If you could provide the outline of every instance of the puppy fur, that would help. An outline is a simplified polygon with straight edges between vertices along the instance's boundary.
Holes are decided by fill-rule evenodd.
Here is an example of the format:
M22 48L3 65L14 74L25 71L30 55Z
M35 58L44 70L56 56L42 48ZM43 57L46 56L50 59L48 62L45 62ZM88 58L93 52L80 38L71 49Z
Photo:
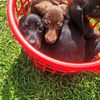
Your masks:
M28 14L28 15L21 17L21 19L19 21L19 28L23 35L30 44L39 49L41 46L42 39L43 35L43 29L44 31L43 25L41 19L38 15L34 14Z
M90 17L95 18L95 20L99 21L100 23L100 0L77 0L79 1L75 0L72 0L71 4L70 5L70 6L75 5L79 5L83 10L84 14Z
M69 9L69 12L70 16L72 19L76 24L80 31L81 29L82 33L84 36L86 42L85 49L85 54L86 58L85 56L85 61L91 61L95 56L99 51L100 53L100 36L96 35L98 34L93 32L95 31L90 27L90 24L87 18L87 16L85 12L84 14L84 10L81 6L84 6L82 5L80 6L78 3L73 3L75 4L70 5L68 9ZM81 1L83 0L79 0Z
M66 62L74 62L72 63L80 62L84 62L85 60L85 41L84 37L74 21L73 22L67 13L65 19L64 24L57 40L54 44L50 45L52 44L47 44L45 41L43 42L41 51L45 54L53 58Z
M65 13L66 15L67 5L66 4L56 5L55 5L49 1L43 1L39 3L34 6L34 11L42 16L42 18L44 25L46 29L45 38L46 42L51 44L55 43L56 39L57 41L59 31L61 28L63 24Z

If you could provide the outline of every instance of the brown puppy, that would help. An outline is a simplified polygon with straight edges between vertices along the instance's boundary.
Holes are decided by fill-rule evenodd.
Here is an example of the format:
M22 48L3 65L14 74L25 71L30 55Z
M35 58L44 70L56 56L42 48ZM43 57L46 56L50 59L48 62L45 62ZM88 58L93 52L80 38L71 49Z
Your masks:
M46 6L48 4L49 7L50 2L55 5L66 4L68 4L68 2L64 0L33 0L31 1L29 2L31 3L25 3L24 8L25 11L29 10L30 7L31 9L31 11L28 11L34 13L34 6L39 3L43 1L47 1Z
M53 6L53 7L47 9L47 11L46 11L44 16L43 17L43 22L46 29L45 38L46 42L49 43L53 44L57 39L58 38L58 34L60 30L62 27L64 19L64 12L61 8L57 6Z
M60 30L62 27L64 19L64 15L66 14L67 6L67 4L54 5L52 2L48 1L43 1L39 3L34 6L34 11L39 14L42 15L43 18L42 18L44 25L46 29L46 31L45 38L46 42L51 44L55 43L58 37L58 32L59 34Z

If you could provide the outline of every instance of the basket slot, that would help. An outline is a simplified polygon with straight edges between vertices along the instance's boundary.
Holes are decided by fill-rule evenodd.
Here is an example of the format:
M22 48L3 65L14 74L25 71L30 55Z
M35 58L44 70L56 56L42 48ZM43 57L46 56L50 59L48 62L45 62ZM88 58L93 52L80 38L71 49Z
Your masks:
M55 67L52 71L51 75L52 75L56 74L59 69L60 68Z
M93 28L95 28L99 23L100 22L95 22L94 26L93 24L92 27Z
M53 75L60 72L61 72L65 71L60 69L62 68L59 66L55 66L52 70L51 76L52 75Z
M37 68L43 69L42 70L44 73L46 69L47 68L47 64L46 63L39 60L40 59L35 58L33 59L32 57L32 60Z
M23 0L25 1L21 0L19 0L21 1L16 3L16 8L15 9L17 13L18 16L23 15L25 16L28 12L29 11L25 11L25 6L26 4L30 5L30 0ZM20 8L17 7L20 6Z
M98 68L92 69L91 72L96 73L100 73L100 67L98 65Z

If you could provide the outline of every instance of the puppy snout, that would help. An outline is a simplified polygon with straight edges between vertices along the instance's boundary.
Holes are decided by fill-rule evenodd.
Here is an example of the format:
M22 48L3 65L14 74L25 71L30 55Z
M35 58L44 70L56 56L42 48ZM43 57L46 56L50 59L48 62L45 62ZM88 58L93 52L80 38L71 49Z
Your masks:
M57 38L57 34L54 30L53 32L51 31L47 33L46 32L45 38L46 42L52 44L56 42Z
M41 45L41 43L37 40L33 40L35 39L31 40L30 39L30 44L34 47L38 49L40 49Z
M35 39L31 39L30 42L30 44L35 45L36 45L36 40Z

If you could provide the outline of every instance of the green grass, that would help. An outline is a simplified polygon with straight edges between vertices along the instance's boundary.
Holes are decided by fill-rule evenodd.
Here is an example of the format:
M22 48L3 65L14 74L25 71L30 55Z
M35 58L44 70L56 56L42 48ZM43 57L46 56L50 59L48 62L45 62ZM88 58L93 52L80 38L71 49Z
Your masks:
M95 74L88 72L72 74L73 75L68 75L64 77L60 77L56 75L55 76L51 76L47 73L43 73L38 70L35 69L31 63L30 63L28 58L17 42L11 34L10 30L9 29L5 13L6 12L5 10L6 2L0 2L0 100L100 100L100 74Z

